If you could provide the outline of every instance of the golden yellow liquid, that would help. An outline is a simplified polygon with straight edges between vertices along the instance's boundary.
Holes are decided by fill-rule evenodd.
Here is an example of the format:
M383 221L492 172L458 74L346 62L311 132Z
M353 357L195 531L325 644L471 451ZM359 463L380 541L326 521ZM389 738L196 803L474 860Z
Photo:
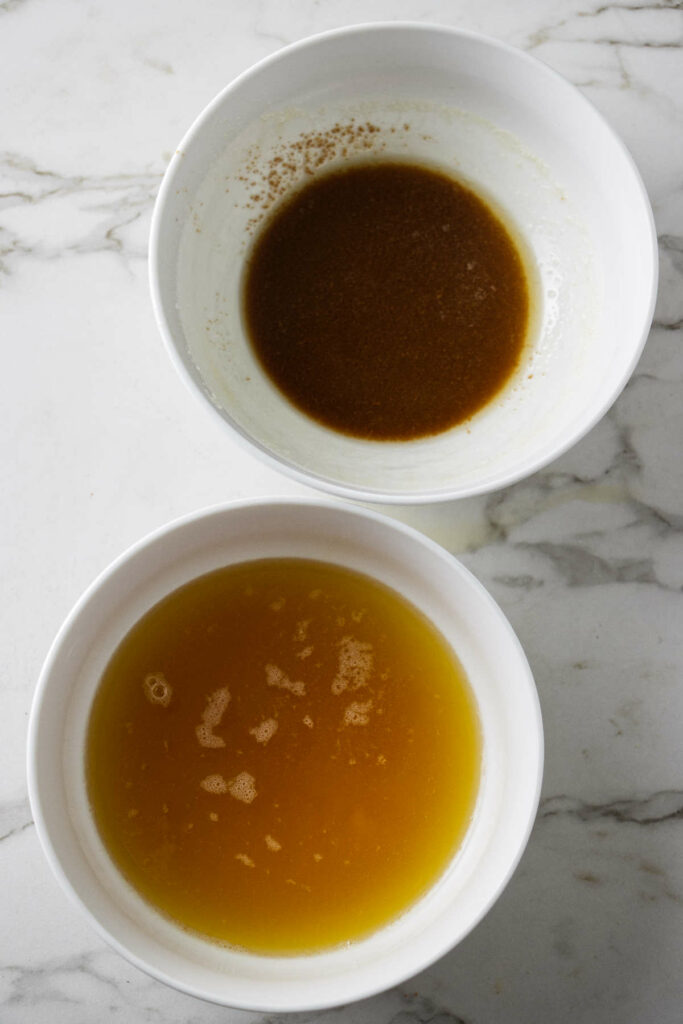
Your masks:
M473 697L459 661L437 630L399 595L368 577L327 564L305 560L272 559L228 567L191 581L151 609L125 637L106 669L92 707L87 736L86 773L90 802L103 843L125 877L150 903L183 926L215 940L262 953L290 954L323 949L365 936L400 915L436 881L463 839L475 804L480 774L480 731Z

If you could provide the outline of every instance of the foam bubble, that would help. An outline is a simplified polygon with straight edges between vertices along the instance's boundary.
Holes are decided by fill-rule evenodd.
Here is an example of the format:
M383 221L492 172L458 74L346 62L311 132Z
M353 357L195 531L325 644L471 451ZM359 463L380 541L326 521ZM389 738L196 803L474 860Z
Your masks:
M220 795L228 792L228 785L221 774L213 774L206 777L200 782L200 786L206 791L215 795Z
M235 854L235 859L239 861L248 867L253 868L255 867L255 864L251 857L246 854L242 853Z
M282 847L280 843L269 834L265 835L265 843L268 849L273 852L277 852L281 850Z
M265 666L267 685L292 692L295 696L304 696L306 691L304 681L292 681L282 669L275 665L270 663Z
M235 776L229 783L227 788L231 796L240 801L249 804L254 800L257 795L254 777L249 773L245 771Z
M339 643L339 660L337 672L331 687L333 694L338 695L346 691L354 691L367 684L373 667L373 649L372 644L358 640L350 636L344 636Z
M162 672L158 672L147 675L143 682L143 689L146 697L150 703L164 707L168 706L171 700L173 691L171 686Z
M365 725L369 724L369 712L372 706L372 699L365 702L353 702L347 706L344 712L344 724L356 726Z
M220 724L222 717L230 702L231 696L227 686L216 690L209 696L207 705L202 713L202 722L195 729L197 738L201 746L208 748L220 748L225 747L225 740L214 734L213 730Z
M305 725L309 728L313 728L314 724L313 720L310 715L306 715L302 720Z
M266 744L273 736L278 728L278 721L272 717L261 722L261 723L248 731L254 737L259 744Z
M309 657L314 652L314 647L309 645L297 652L296 653L296 657L302 660L304 660Z

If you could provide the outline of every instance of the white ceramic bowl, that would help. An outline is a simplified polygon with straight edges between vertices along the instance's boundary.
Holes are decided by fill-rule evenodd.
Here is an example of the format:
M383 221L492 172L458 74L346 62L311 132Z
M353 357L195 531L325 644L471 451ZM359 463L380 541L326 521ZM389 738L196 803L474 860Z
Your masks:
M604 414L631 374L651 324L657 277L656 237L646 192L628 152L602 118L577 90L542 63L502 43L471 33L419 24L379 24L341 29L287 47L240 76L203 111L177 149L162 184L154 215L150 248L151 287L157 320L177 370L219 420L260 455L302 481L348 497L376 501L417 502L460 497L499 488L533 472L570 447ZM442 168L470 184L502 212L534 268L532 325L525 357L508 387L468 422L437 436L411 442L372 442L345 437L318 424L295 409L270 382L255 359L244 331L240 302L242 270L253 232L268 212L272 173L280 174L277 201L307 180L305 151L316 174L352 160L386 157L416 159ZM354 118L356 126L369 121L378 128L368 149L356 141L344 157L341 146L315 150L315 135Z
M317 502L239 503L197 513L167 526L130 549L97 579L70 614L49 653L36 693L30 721L28 767L30 798L39 838L58 880L108 942L136 965L181 990L221 1004L264 1011L306 1010L350 1002L391 986L423 969L462 939L489 909L508 881L525 846L537 808L542 768L542 728L536 691L525 656L509 624L482 586L450 554L415 531L374 513ZM314 955L271 957L232 951L190 935L161 916L126 883L103 848L91 816L85 788L84 745L89 710L104 666L127 631L158 600L185 582L214 568L249 559L280 556L308 557L347 566L375 577L404 595L434 622L456 651L468 675L476 701L482 730L483 770L477 803L465 841L442 877L420 901L390 925L360 942Z

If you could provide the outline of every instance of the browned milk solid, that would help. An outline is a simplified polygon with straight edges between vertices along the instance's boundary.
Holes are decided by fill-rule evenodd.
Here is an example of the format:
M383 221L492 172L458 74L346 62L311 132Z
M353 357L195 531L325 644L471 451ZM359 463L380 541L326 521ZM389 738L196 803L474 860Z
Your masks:
M474 808L480 773L480 737L476 711L467 681L450 648L431 624L393 591L359 574L318 562L279 559L253 562L213 572L182 587L148 612L123 641L106 670L93 705L87 740L86 769L90 801L103 842L129 882L161 911L189 929L236 946L267 953L294 953L330 947L365 935L399 915L438 878L463 837Z

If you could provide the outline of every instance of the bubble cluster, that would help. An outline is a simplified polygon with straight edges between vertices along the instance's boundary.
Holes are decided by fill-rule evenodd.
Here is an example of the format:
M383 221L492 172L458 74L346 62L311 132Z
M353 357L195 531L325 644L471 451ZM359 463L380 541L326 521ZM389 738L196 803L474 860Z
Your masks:
M168 706L171 700L173 691L171 686L162 672L158 672L147 675L143 682L143 689L146 697L150 703L164 707Z
M242 771L230 781L227 788L231 796L244 803L249 804L254 800L257 795L254 778L249 772Z
M276 719L272 718L268 718L249 730L250 735L254 737L257 743L265 745L274 735L278 728L278 723Z
M251 857L246 854L242 853L235 854L235 859L239 861L248 867L253 868L255 867L255 864Z
M210 793L216 795L221 795L228 792L228 785L221 774L211 774L203 779L200 783L201 788Z
M303 696L306 692L304 681L292 681L282 669L275 665L270 663L265 666L267 685L277 688L287 690L297 696Z
M339 643L339 660L337 672L331 686L332 691L336 696L346 691L355 691L367 684L373 668L373 647L371 643L364 642L350 636L344 636Z
M200 745L207 748L220 748L225 747L225 740L215 735L213 731L220 723L223 715L229 704L231 697L228 687L223 687L216 690L209 696L207 705L202 713L202 722L196 726L195 732Z
M357 726L369 724L369 712L372 707L372 699L365 702L353 702L347 706L344 712L344 724Z
M265 843L268 849L273 852L276 852L280 851L282 847L280 843L269 834L265 835Z

